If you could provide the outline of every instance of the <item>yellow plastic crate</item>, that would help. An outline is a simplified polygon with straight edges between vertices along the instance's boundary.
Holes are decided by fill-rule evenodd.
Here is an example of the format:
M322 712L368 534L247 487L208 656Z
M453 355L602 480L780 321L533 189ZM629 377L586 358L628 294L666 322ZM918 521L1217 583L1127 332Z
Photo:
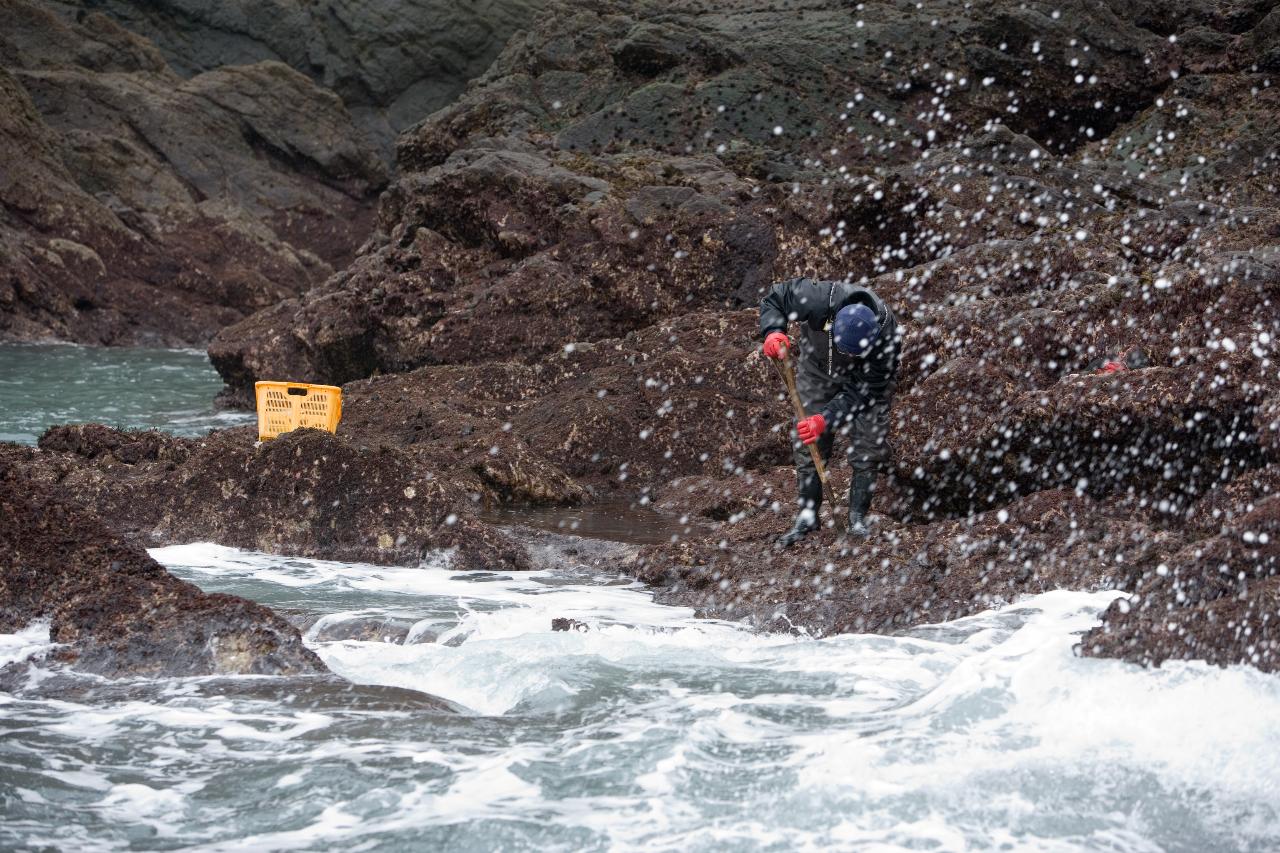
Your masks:
M260 440L267 440L298 428L315 428L336 432L341 416L341 389L335 386L273 381L260 381L255 383L256 402Z

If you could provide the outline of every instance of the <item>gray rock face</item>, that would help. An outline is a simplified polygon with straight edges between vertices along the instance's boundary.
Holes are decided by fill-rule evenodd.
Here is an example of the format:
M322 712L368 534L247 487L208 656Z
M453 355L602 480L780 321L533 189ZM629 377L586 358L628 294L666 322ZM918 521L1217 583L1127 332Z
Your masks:
M98 14L73 24L25 0L0 1L7 26L0 33L0 138L5 166L0 188L0 337L23 339L54 337L92 343L203 344L217 329L253 311L304 291L349 261L368 231L373 200L386 178L382 165L359 137L341 100L283 64L272 62L216 69L185 80L172 71L153 45Z
M793 3L782 0L734 0L713 4L646 0L563 4L530 31L513 38L495 64L460 100L400 139L399 156L406 169L438 164L471 136L505 131L552 139L558 147L587 152L647 146L680 153L711 151L734 143L848 164L908 161L923 146L973 131L994 118L1056 150L1067 150L1109 130L1148 104L1180 59L1176 45L1137 22L1125 3L1040 3L892 2L854 6L838 2Z
M98 9L131 30L151 39L178 74L189 77L227 65L250 64L266 60L281 61L340 95L372 145L389 156L396 133L454 100L470 80L482 74L514 32L532 24L550 0L484 0L462 3L451 0L401 0L371 3L364 0L334 0L320 4L290 0L163 0L159 2L130 2L126 0L74 0L57 4L69 15Z

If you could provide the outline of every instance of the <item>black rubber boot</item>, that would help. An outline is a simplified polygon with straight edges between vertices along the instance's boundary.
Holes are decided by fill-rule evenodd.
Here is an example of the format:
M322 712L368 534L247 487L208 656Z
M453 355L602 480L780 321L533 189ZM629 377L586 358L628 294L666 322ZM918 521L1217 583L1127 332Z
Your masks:
M780 536L776 541L777 548L789 547L820 526L818 519L823 496L820 479L815 475L810 476L800 475L798 485L800 510L790 530Z
M866 519L870 505L876 477L874 473L866 472L856 472L853 478L850 493L848 520L848 535L855 538L865 538L870 534Z

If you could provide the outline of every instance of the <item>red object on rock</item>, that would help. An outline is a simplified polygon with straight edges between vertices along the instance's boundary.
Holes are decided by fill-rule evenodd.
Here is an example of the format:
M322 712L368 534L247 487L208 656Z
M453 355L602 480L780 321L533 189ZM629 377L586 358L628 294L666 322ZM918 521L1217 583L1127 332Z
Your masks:
M807 445L815 442L825 430L826 426L825 418L820 414L816 414L798 422L797 427L797 432L802 442Z
M1096 372L1096 374L1109 374L1121 371L1124 371L1128 369L1123 362L1112 360L1105 362Z
M791 342L785 333L775 331L768 334L763 343L762 349L765 356L774 359L780 359L784 357L785 352L791 348Z

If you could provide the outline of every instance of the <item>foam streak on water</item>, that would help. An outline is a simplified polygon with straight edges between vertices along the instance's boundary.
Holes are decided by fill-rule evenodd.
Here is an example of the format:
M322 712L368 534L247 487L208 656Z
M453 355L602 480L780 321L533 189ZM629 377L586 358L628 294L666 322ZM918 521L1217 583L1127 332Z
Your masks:
M0 705L0 846L48 844L96 849L158 849L197 844L205 849L714 850L1146 850L1273 849L1280 838L1280 680L1247 669L1178 664L1154 671L1075 657L1071 647L1115 594L1058 592L902 637L764 636L655 603L636 585L574 569L515 575L453 573L446 561L412 570L288 559L197 545L155 551L156 558L204 588L243 594L315 620L307 635L330 668L362 686L343 688L303 679L194 679L95 687L64 696L18 694ZM429 642L316 641L327 629L354 618L386 620ZM38 629L0 639L0 657L48 642ZM461 713L443 710L394 687L428 691L463 707ZM589 631L551 632L557 615L582 620Z

